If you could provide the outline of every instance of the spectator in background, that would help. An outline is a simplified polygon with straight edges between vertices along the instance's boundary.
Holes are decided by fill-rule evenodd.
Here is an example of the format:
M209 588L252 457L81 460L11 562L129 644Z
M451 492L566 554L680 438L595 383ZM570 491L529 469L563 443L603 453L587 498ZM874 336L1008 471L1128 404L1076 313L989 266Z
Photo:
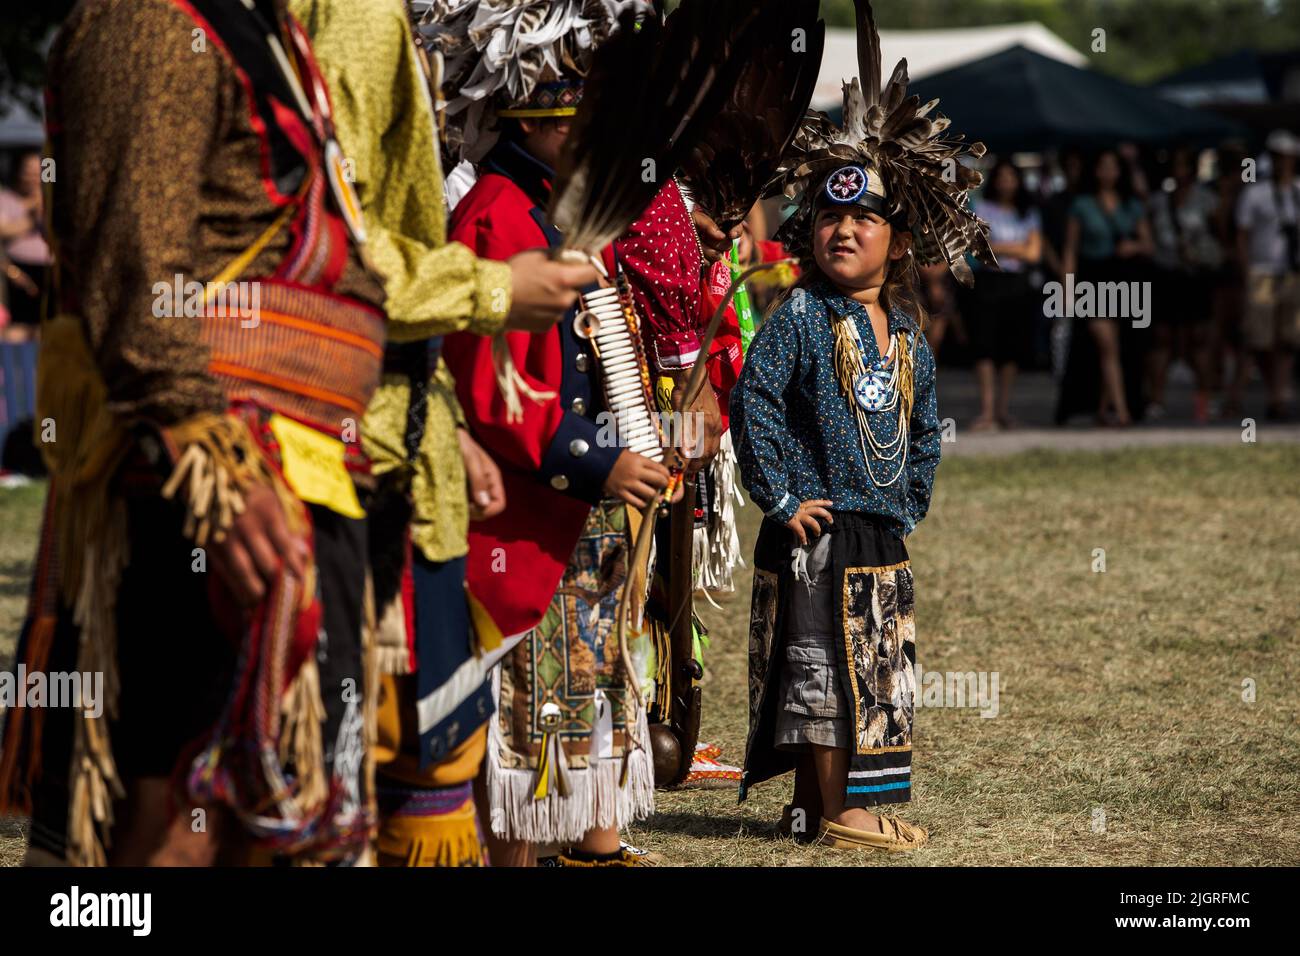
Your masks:
M1271 177L1245 186L1236 209L1239 257L1246 266L1247 307L1243 327L1244 346L1254 354L1266 382L1268 393L1267 417L1272 420L1289 419L1288 394L1295 349L1300 343L1300 184L1296 180L1296 158L1300 153L1300 139L1280 129L1268 136L1267 145L1272 163Z
M968 341L958 302L958 286L946 264L942 262L919 267L920 285L919 294L928 319L923 332L933 354L938 355L949 333L955 334L959 344L965 345Z
M1211 379L1209 346L1212 294L1217 272L1222 263L1222 251L1215 234L1216 195L1196 181L1195 154L1182 147L1173 152L1166 187L1151 197L1149 206L1154 247L1154 259L1158 272L1154 295L1153 346L1147 355L1148 395L1147 417L1155 419L1163 417L1167 374L1173 355L1184 355L1195 375L1194 419L1199 425L1208 422Z
M1029 270L1038 264L1042 256L1042 225L1040 215L1024 187L1021 172L1007 159L997 161L988 177L986 191L975 204L975 212L989 225L991 246L1002 271L979 268L966 317L980 396L980 414L970 425L972 432L1014 427L1009 411L1010 394L1018 368L1032 342L1032 311L1037 301L1029 279Z
M1244 143L1231 141L1221 145L1217 152L1215 234L1223 256L1223 263L1216 277L1213 295L1213 322L1210 347L1210 388L1221 395L1222 403L1218 409L1211 408L1211 416L1235 419L1241 416L1249 353L1244 349L1241 336L1242 318L1245 308L1245 265L1240 256L1237 237L1236 208L1245 185L1243 171L1247 153Z
M1145 204L1150 198L1151 190L1144 166L1142 153L1138 145L1132 142L1122 142L1116 147L1115 154L1120 161L1123 176L1127 181L1130 194Z
M1133 177L1114 149L1104 149L1086 166L1083 191L1071 204L1062 259L1066 274L1074 274L1076 283L1103 283L1140 281L1144 260L1154 250L1143 203L1133 195ZM1132 423L1129 400L1141 397L1141 371L1136 340L1126 334L1127 355L1121 352L1121 334L1132 327L1125 316L1086 317L1088 335L1081 335L1077 321L1071 331L1070 353L1057 410L1058 423L1087 404L1097 386L1096 415L1099 424L1124 428ZM1091 370L1086 369L1088 353L1095 355L1096 363Z
M1043 224L1043 264L1045 281L1064 281L1063 253L1070 208L1082 185L1084 158L1081 150L1071 147L1060 152L1054 160L1055 174L1044 178L1040 186L1040 207ZM1049 356L1054 374L1059 378L1065 371L1070 333L1070 319L1063 317L1045 318L1046 341L1039 346L1039 351Z
M40 318L41 292L45 284L51 261L49 248L46 242L41 177L41 155L29 150L16 158L9 188L0 190L0 242L3 246L4 269L9 291L8 306L14 326L34 329Z
M1062 151L1058 157L1059 175L1053 178L1055 189L1042 204L1043 239L1043 261L1048 271L1058 279L1063 279L1066 271L1062 260L1070 209L1082 186L1084 166L1084 156L1078 149L1071 148Z

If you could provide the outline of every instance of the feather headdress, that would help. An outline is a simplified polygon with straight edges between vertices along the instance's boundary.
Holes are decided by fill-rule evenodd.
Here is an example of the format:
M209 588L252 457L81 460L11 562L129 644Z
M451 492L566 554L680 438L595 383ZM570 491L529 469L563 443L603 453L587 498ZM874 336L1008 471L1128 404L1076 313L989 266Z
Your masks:
M654 16L652 5L644 0L410 0L410 8L422 43L441 56L446 148L450 167L463 160L479 161L496 141L496 121L499 109L527 101L538 87L565 78L580 78L588 72L593 52L616 30L621 15L628 11L637 17Z
M982 182L981 174L959 162L964 157L979 158L985 154L983 143L965 143L961 136L944 138L950 120L935 111L938 99L921 104L918 96L906 96L908 80L906 59L900 61L882 90L879 36L869 0L856 0L859 78L844 83L843 126L837 127L825 113L810 110L765 193L799 200L797 209L776 234L778 239L803 260L811 258L811 229L815 204L830 176L848 166L862 166L866 174L857 184L880 194L886 217L904 219L913 236L912 250L921 266L945 262L959 282L970 287L974 275L964 257L969 252L988 265L997 265L988 243L988 228L968 207L967 192Z
M755 35L743 52L743 69L730 94L696 146L683 160L681 172L693 199L725 233L745 219L779 164L808 108L819 71L825 36L825 22L818 19L818 0L769 0L756 6L761 14Z
M624 28L599 50L592 68L587 93L575 119L558 166L549 216L564 235L566 248L597 252L622 234L645 209L709 128L736 83L745 60L735 54L746 47L758 23L758 10L745 0L684 0L663 25L648 19L636 30Z

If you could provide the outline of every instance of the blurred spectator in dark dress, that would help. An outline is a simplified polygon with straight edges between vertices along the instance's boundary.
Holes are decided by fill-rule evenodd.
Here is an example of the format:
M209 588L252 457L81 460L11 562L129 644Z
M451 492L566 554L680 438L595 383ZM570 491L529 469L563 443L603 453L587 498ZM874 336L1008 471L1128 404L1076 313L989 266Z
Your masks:
M1042 258L1042 225L1040 215L1024 187L1020 171L1008 160L997 161L987 177L985 190L974 206L977 213L989 226L991 246L1001 270L978 268L965 315L980 398L980 413L970 426L973 432L1015 427L1009 412L1011 392L1019 365L1033 356L1033 310L1041 305L1041 296L1030 286L1030 272Z
M1215 216L1218 200L1214 193L1196 180L1195 153L1182 147L1171 154L1168 182L1150 198L1149 209L1155 251L1153 257L1157 272L1153 294L1152 346L1147 354L1148 419L1159 419L1165 415L1165 390L1169 367L1174 356L1186 359L1195 377L1194 419L1201 424L1208 422L1211 375L1210 335L1214 285L1223 257L1215 232Z
M1210 387L1219 396L1217 409L1212 402L1211 416L1239 420L1243 409L1243 399L1250 358L1248 351L1242 347L1242 318L1245 308L1245 264L1241 258L1237 240L1236 207L1246 183L1243 171L1247 153L1244 143L1234 141L1221 145L1216 156L1216 199L1215 224L1216 236L1223 255L1223 263L1216 277L1213 295L1213 320L1211 342Z
M1041 194L1040 208L1043 225L1043 264L1046 281L1063 281L1065 273L1062 257L1070 208L1082 185L1084 158L1082 151L1071 148L1058 153L1055 175L1044 178L1040 188ZM1049 355L1053 372L1059 378L1064 372L1069 336L1069 318L1046 318L1047 332L1046 350Z
M1065 271L1062 259L1070 208L1082 185L1085 158L1080 150L1067 148L1058 155L1058 174L1044 181L1045 196L1040 205L1043 228L1043 262L1050 276L1059 280L1064 277Z
M1288 404L1295 349L1300 346L1300 184L1296 177L1297 159L1300 155L1300 139L1281 129L1268 136L1267 145L1271 163L1271 173L1246 186L1237 202L1238 252L1247 269L1246 282L1247 303L1243 327L1244 344L1253 354L1264 377L1268 394L1267 416L1272 420L1288 420L1291 414Z
M1134 177L1114 149L1104 149L1086 166L1083 192L1071 204L1062 259L1066 275L1073 275L1076 288L1088 282L1095 291L1101 283L1129 283L1143 281L1147 274L1145 262L1153 250L1149 225L1142 202L1133 193ZM1057 422L1063 423L1074 414L1091 407L1099 424L1122 427L1132 424L1132 408L1141 409L1143 338L1132 327L1132 316L1103 316L1080 317L1071 323L1069 353L1057 408Z

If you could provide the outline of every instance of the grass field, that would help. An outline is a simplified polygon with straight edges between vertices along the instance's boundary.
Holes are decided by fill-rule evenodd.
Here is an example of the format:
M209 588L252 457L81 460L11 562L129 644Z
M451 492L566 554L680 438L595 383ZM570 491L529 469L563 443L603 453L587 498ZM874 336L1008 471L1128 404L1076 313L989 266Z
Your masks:
M727 791L660 793L657 815L633 829L632 840L681 864L708 865L1147 865L1300 864L1300 601L1300 445L1244 445L1230 448L1149 449L1109 453L1030 453L1002 458L954 458L940 467L933 509L909 543L917 584L918 658L923 671L997 672L998 716L983 719L975 709L924 707L917 712L914 803L903 812L932 831L930 845L905 857L869 857L799 846L774 832L792 778L761 784L743 806ZM712 632L704 696L703 738L724 746L723 761L739 764L746 727L745 686L749 575L742 571L737 594L702 615ZM41 493L28 489L0 494L0 661L9 661L22 607ZM0 863L18 862L22 830L0 823ZM744 546L751 549L759 515L751 505L741 510ZM1095 548L1105 551L1105 573L1093 572Z

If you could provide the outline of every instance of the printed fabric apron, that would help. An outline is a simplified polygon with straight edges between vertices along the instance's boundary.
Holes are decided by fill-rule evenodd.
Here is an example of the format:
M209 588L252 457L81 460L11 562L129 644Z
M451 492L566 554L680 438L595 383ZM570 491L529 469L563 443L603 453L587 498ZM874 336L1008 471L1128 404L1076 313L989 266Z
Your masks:
M838 678L848 700L852 746L845 804L851 808L909 801L911 793L911 753L915 687L914 585L908 554L903 541L887 531L876 516L853 512L834 512L834 523L823 528L832 538L828 575L832 577ZM799 585L790 562L797 543L792 532L783 525L764 519L755 549L749 644L749 731L740 797L743 802L750 786L795 768L796 754L774 746L781 668L786 660L785 635L791 588Z
M624 826L653 812L653 768L644 708L635 704L617 644L615 618L631 552L625 506L621 501L607 500L594 507L544 618L506 655L494 676L499 711L490 724L487 775L492 827L499 836L541 844L575 842L594 827Z

